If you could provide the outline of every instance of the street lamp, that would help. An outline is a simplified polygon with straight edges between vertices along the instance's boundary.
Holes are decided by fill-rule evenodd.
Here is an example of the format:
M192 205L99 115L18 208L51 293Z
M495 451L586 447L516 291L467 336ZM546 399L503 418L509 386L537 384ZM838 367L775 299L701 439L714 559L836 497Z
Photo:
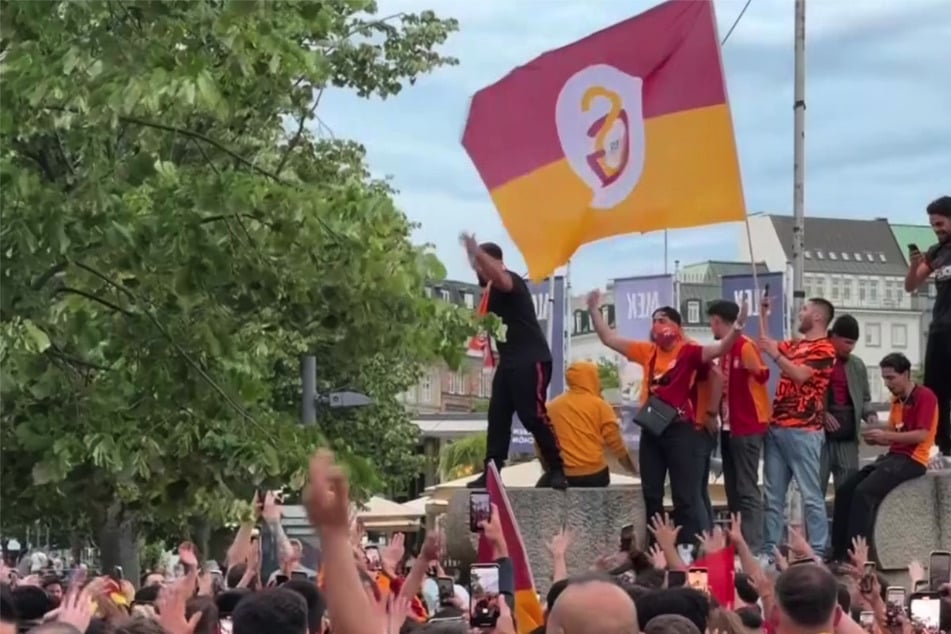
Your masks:
M302 386L301 425L316 425L318 404L335 409L348 409L373 405L373 399L362 393L351 391L337 391L324 394L317 394L317 370L316 357L312 355L302 355L301 360L301 380Z

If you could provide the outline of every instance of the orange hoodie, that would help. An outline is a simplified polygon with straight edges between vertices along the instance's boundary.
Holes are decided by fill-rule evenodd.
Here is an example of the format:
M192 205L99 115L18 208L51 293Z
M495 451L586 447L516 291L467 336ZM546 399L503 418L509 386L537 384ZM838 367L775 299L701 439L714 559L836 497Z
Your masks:
M628 453L621 435L616 413L609 403L602 398L597 365L590 362L576 362L569 366L566 373L567 391L547 404L548 414L561 448L566 476L584 476L594 474L608 467L604 457L605 449L611 450L619 459L627 459Z

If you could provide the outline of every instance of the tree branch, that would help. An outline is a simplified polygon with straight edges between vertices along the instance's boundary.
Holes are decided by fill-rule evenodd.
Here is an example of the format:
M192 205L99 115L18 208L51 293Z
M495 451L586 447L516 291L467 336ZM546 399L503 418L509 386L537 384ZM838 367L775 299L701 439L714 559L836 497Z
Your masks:
M67 266L67 261L62 261L55 264L37 278L31 285L32 290L37 291L43 288L50 279L59 273L65 270Z
M278 176L282 171L293 150L295 149L301 138L307 121L312 118L319 104L321 98L325 87L321 87L314 98L314 102L310 109L301 115L296 133L289 142L283 155L276 168L275 172Z
M69 287L61 287L54 292L54 294L72 294L80 296L104 306L112 310L123 314L128 317L136 317L135 313L86 291L81 290Z
M70 364L90 369L102 371L108 371L112 369L110 367L101 365L66 353L57 346L53 345L48 351L49 354L56 357Z

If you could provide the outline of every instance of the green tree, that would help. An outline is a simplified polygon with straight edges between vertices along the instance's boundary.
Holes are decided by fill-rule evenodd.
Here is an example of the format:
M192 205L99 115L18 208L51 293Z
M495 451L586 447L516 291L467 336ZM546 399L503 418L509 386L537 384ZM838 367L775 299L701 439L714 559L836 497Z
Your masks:
M440 356L456 364L474 327L468 312L424 298L424 281L446 273L431 252L410 244L411 223L394 206L388 185L370 178L358 143L320 139L312 133L323 91L340 88L368 97L394 95L421 74L454 61L434 51L457 26L428 12L377 20L371 0L285 1L239 0L35 2L4 2L0 62L5 98L0 115L0 195L2 199L0 330L3 535L40 516L96 537L106 565L121 563L132 578L137 574L135 544L207 529L250 510L244 501L261 483L300 483L309 453L328 442L347 462L358 491L379 490L416 472L416 431L394 396L415 381L422 364ZM294 423L299 405L298 356L315 352L319 361L319 389L354 388L370 394L377 404L368 410L337 415L322 411L318 426L304 429Z
M449 481L477 473L482 470L486 451L486 434L480 433L459 439L443 446L439 453L439 473L441 481Z
M602 357L597 361L598 373L602 389L615 389L620 387L619 371L617 362L607 358Z

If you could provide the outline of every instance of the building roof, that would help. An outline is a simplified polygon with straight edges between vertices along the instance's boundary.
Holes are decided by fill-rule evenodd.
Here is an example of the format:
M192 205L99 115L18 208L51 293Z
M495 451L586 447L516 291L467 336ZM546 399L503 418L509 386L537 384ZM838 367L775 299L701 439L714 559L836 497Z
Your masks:
M905 259L905 263L908 264L908 244L916 244L921 251L926 251L928 247L935 243L936 237L932 228L928 225L918 225L890 224L891 231Z
M477 306L483 289L477 284L455 280L440 280L436 281L427 282L426 286L431 290L433 297L439 299L443 294L443 292L448 293L448 302L458 305L466 305L466 295L471 296L473 305Z
M805 248L804 253L805 271L815 273L837 273L857 275L875 275L898 276L904 275L907 263L886 219L863 220L806 216L805 221ZM768 215L788 260L792 261L793 216Z
M681 268L681 273L688 274L696 273L702 274L703 283L714 284L719 284L721 279L725 275L739 275L751 273L752 267L749 262L710 260L686 265ZM757 262L757 274L764 274L769 272L768 265L764 262Z

